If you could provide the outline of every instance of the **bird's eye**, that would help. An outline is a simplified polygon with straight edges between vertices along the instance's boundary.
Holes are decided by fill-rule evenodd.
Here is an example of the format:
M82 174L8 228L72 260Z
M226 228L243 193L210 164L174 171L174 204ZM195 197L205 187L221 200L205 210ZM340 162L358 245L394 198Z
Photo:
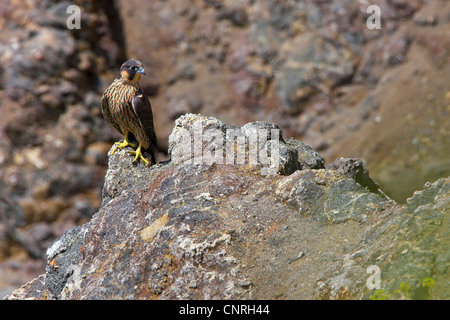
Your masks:
M131 66L130 69L134 71L138 70L137 69L137 67L135 66Z

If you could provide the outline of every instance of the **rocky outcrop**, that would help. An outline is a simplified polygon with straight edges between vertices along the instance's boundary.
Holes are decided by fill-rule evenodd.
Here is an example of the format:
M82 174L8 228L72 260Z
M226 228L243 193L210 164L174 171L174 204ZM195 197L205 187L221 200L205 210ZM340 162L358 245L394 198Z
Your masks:
M381 10L381 29L367 29L368 4L342 0L319 1L156 0L42 1L2 1L0 12L0 298L45 271L47 246L69 229L87 223L105 200L101 193L108 164L107 153L112 143L122 138L102 117L99 105L103 91L116 75L120 64L128 58L136 58L143 62L149 74L141 80L143 90L151 97L160 149L157 158L167 160L168 139L176 118L190 112L213 116L239 130L255 120L274 123L290 138L279 144L281 155L279 164L254 169L265 177L275 174L290 175L301 169L321 169L341 156L345 159L326 169L339 171L381 196L380 187L391 199L403 203L426 182L449 176L449 129L448 118L450 95L448 88L449 58L450 2L414 0L390 1L373 1ZM68 7L75 4L80 7L81 29L67 29ZM310 152L296 152L308 145L323 156L317 157ZM214 147L208 139L204 145L211 147L209 155L215 156ZM226 135L227 126L211 123ZM365 168L369 168L374 183L366 179ZM267 138L267 151L278 142ZM254 141L255 136L249 131L246 139Z
M7 299L323 299L365 299L375 292L367 286L369 277L368 268L375 265L381 271L380 286L387 292L394 292L402 282L409 284L412 298L448 298L448 255L450 179L442 179L418 192L403 206L386 198L372 180L363 164L357 159L339 159L325 168L321 156L297 140L284 139L281 134L276 137L281 156L276 171L270 170L272 164L219 164L206 161L190 162L187 156L149 167L140 163L134 164L126 149L116 152L110 158L103 188L102 205L89 222L68 231L47 249L47 272L14 292ZM215 118L189 114L178 119L170 138L171 154L182 154L191 140L195 128L200 128L205 137L212 131L216 137L230 129L237 129L242 137L249 138L256 129L275 129L274 125L262 122L250 123L238 128L227 126ZM434 278L437 285L431 290L424 290L421 285L424 278ZM211 155L210 144L202 144L202 154ZM272 136L262 140L261 148L274 143ZM231 148L236 152L241 146L237 143ZM190 138L183 139L181 131ZM213 144L215 152L219 144Z

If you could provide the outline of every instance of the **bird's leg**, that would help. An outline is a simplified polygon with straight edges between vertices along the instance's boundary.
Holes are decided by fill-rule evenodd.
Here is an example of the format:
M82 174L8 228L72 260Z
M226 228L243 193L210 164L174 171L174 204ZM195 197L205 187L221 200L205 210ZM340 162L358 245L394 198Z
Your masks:
M130 151L129 154L131 154L135 155L135 157L133 161L134 162L138 160L138 158L142 159L148 166L149 162L143 155L141 149L141 145L140 143L136 151Z
M118 149L122 149L126 147L130 146L134 148L136 147L136 145L128 141L128 136L129 132L127 130L124 135L124 141L122 142L115 142L116 147L114 149L111 153L112 156L117 150Z

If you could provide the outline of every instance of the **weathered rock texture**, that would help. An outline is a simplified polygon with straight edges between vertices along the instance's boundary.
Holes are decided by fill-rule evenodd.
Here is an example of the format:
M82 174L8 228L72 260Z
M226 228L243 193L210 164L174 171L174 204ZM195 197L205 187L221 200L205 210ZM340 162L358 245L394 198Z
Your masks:
M389 197L402 203L425 183L450 175L450 140L448 75L450 71L450 2L446 0L375 0L367 1L335 0L324 1L312 0L220 0L79 0L67 1L53 0L13 1L1 0L0 5L0 298L18 286L44 272L46 247L67 230L88 221L98 209L102 201L101 190L108 163L107 153L112 143L122 138L102 117L100 107L101 94L117 74L119 66L128 58L137 58L144 63L148 75L141 79L142 90L151 98L155 119L155 128L160 145L159 159L167 159L168 140L176 118L189 112L213 116L230 125L240 126L256 121L276 123L293 142L300 140L320 153L328 165L339 157L362 159L374 179ZM367 29L366 22L370 3L381 8L381 29ZM69 30L66 25L69 5L80 6L82 28ZM286 175L297 168L294 162L292 167L283 167ZM285 144L286 157L294 156L290 147Z
M262 165L190 164L173 161L148 167L140 163L134 166L126 148L110 156L103 191L103 203L88 223L68 231L47 249L47 260L57 264L47 267L46 273L13 292L7 299L318 299L365 299L375 292L367 288L368 266L375 265L381 269L381 287L391 293L403 282L410 285L412 298L449 298L449 255L450 179L442 179L418 192L403 206L386 198L368 175L367 170L358 159L339 159L324 169L321 156L296 140L285 140L279 135L280 150L289 149L295 155L280 164L277 174L262 175ZM172 153L182 147L179 132L199 125L203 131L227 127L215 118L188 114L178 119L170 139ZM245 134L255 128L274 128L270 123L248 123L239 129ZM436 286L430 290L423 290L422 280L430 277L436 279ZM296 170L281 174L295 165Z

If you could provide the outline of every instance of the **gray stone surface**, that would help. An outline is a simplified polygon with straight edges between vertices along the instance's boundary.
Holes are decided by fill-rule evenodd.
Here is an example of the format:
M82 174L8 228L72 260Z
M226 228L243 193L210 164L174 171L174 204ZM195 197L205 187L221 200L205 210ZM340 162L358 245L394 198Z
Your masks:
M398 205L360 182L370 179L362 163L354 159L342 159L328 168L304 169L300 165L289 175L276 174L263 175L259 166L216 164L177 164L173 161L148 167L141 163L134 164L126 148L110 156L103 192L103 202L99 210L88 223L70 230L52 244L47 251L48 266L46 273L9 295L7 299L288 299L367 299L376 292L367 287L369 266L380 268L382 289L392 294L402 282L409 284L412 298L448 298L449 179L442 179L415 194L406 205ZM178 120L171 137L171 152L178 149L179 131L199 122L204 130L223 128L219 120L198 115L189 115ZM437 285L430 290L422 288L422 280L432 277ZM290 140L288 146L300 154L308 147L297 148L301 143ZM239 129L245 131L255 123ZM280 147L285 142L280 135ZM271 127L260 123L256 126Z

